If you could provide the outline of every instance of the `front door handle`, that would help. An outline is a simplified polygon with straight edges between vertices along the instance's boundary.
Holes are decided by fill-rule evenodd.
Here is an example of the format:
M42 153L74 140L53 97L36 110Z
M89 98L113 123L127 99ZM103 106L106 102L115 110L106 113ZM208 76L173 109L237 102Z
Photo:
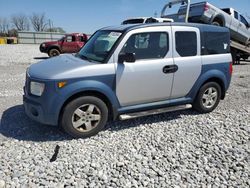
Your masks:
M164 66L163 69L163 73L167 74L171 73L175 73L178 69L178 66L176 65L166 65L168 66Z

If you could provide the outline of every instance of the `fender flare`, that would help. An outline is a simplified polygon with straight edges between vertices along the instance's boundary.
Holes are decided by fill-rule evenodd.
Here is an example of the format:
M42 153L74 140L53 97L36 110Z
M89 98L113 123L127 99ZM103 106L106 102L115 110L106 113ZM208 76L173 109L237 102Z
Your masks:
M222 87L222 98L224 98L225 92L229 84L224 73L218 70L210 70L205 73L201 74L201 75L192 88L189 93L187 97L191 97L194 101L199 91L202 86L203 85L210 80L216 80L221 82L219 83Z
M89 92L96 92L101 94L105 96L108 100L111 105L112 109L112 113L114 117L115 118L117 114L117 111L120 105L118 100L113 90L107 85L101 82L92 80L84 80L86 81L81 81L73 83L69 85L64 88L60 89L59 93L59 97L51 104L50 108L54 108L55 115L58 123L60 114L62 109L65 105L70 100L72 96L74 96L78 94L83 94L84 92L88 93Z

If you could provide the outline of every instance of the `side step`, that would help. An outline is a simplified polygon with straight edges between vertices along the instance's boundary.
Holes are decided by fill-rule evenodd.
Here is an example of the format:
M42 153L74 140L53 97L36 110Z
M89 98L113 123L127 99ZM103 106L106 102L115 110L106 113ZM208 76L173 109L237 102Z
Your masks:
M189 109L193 107L192 106L191 104L186 104L188 105L182 105L170 107L158 109L146 111L132 113L120 115L119 118L121 120L125 120L141 117L145 116L158 114L163 113L176 111Z

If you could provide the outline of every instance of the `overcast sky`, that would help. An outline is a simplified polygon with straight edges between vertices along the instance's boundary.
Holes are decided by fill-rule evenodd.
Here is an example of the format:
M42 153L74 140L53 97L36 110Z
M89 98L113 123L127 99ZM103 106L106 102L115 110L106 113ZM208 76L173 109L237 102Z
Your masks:
M34 12L39 13L43 13L54 22L54 26L59 26L68 32L77 32L92 33L101 27L120 24L123 20L130 17L145 16L153 16L156 11L159 17L162 8L167 1L165 0L69 0L0 0L1 9L0 12L0 17L5 17L7 18L14 14L23 13L29 15ZM209 2L221 8L229 7L233 7L244 15L246 14L250 15L250 0L210 0ZM200 2L200 0L191 0L191 2Z

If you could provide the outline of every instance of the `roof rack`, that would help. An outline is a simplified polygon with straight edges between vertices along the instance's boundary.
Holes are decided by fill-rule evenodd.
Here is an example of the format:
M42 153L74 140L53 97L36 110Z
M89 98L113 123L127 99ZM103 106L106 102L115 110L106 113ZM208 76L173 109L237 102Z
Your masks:
M167 8L172 8L173 5L179 4L183 5L187 5L187 7L185 20L186 24L188 21L190 6L191 3L190 0L170 0L163 8L161 12L161 17L163 18L165 14Z

